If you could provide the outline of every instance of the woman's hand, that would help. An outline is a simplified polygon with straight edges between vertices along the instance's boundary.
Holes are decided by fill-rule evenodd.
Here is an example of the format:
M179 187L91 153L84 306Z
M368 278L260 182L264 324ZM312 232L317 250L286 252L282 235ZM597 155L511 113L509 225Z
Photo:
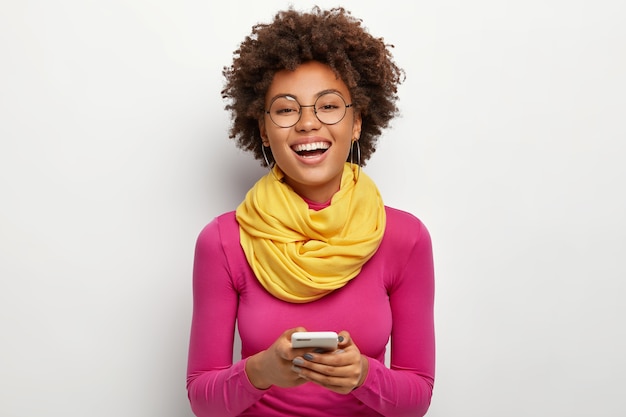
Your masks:
M366 378L369 367L369 363L366 357L362 355L347 331L341 331L339 335L340 342L336 351L323 353L308 352L293 359L291 368L294 374L304 379L315 383L340 394L348 394L354 389L362 385Z
M281 387L293 387L308 382L292 371L292 361L297 357L305 354L306 349L292 349L291 340L291 335L295 332L307 331L302 326L298 328L287 330L266 350L260 352L248 358L246 362L245 369L248 378L255 387L261 389L266 389L274 385Z

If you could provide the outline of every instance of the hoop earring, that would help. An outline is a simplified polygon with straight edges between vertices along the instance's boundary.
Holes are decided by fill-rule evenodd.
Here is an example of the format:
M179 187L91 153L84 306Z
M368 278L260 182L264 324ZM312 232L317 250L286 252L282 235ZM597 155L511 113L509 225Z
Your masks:
M266 146L263 144L261 144L262 153L267 166L270 170L273 168L273 165L271 164L270 163L266 153L265 148Z
M273 164L270 164L270 163L265 150L265 145L262 144L261 147L264 159L270 172L275 179L279 182L284 182L284 180L279 179L274 171L275 162L275 160Z
M356 165L357 163L358 169L355 178L355 182L358 181L358 177L360 176L361 162L361 154L359 141L360 140L356 139L352 142L350 153L350 164L354 164L353 160L353 156L354 144L356 144L357 154L357 160Z

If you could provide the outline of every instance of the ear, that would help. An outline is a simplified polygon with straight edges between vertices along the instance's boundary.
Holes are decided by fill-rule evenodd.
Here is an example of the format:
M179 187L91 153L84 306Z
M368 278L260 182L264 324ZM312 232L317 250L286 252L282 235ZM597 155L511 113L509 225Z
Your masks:
M356 139L357 141L360 137L361 133L362 121L361 115L362 114L358 113L354 115L354 116L352 132L352 138Z
M261 138L262 138L262 142L264 146L269 146L269 141L267 136L267 132L265 126L265 122L263 118L260 118L258 122L259 129Z

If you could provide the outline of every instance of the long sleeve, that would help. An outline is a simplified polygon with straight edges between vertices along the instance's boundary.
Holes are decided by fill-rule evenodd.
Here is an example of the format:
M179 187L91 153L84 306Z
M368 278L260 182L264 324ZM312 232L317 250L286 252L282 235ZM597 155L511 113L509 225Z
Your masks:
M434 346L433 311L434 285L432 252L429 234L420 221L412 215L388 207L385 237L377 252L350 284L314 302L300 304L284 302L270 295L258 281L248 264L238 239L239 228L233 212L221 216L209 224L199 235L196 247L193 277L194 302L188 365L187 388L192 409L198 417L219 416L289 416L300 415L309 417L338 416L399 417L424 415L430 403L434 377ZM313 330L349 331L362 353L368 356L369 372L364 384L347 395L340 395L310 383L291 388L272 387L267 390L258 390L249 381L245 372L245 359L270 346L283 331L298 326ZM243 360L232 363L235 321L241 337ZM385 345L391 335L391 369L384 366Z
M430 404L434 381L435 359L435 346L433 313L434 301L434 282L433 261L431 240L427 230L420 221L407 221L401 215L399 224L388 224L388 231L398 234L398 239L390 240L401 242L414 241L405 265L395 277L389 293L393 325L391 341L392 350L391 369L386 368L384 363L370 359L368 376L364 384L353 392L354 396L368 406L387 417L414 416L423 416L427 411ZM395 253L391 252L386 255L392 260ZM403 249L391 247L393 251ZM397 217L390 217L391 222Z
M198 416L236 416L255 402L263 395L263 391L255 388L249 381L245 372L245 359L232 365L232 360L235 324L238 301L238 294L233 283L235 278L230 270L222 242L229 239L222 239L217 218L204 228L197 239L193 273L193 292L194 296L187 378L187 389L192 410Z

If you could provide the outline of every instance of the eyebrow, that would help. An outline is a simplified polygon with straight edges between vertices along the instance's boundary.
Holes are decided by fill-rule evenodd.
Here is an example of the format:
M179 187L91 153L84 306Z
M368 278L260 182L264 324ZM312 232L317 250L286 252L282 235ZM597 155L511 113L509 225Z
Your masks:
M327 89L317 92L315 96L317 98L316 99L325 94L330 93L335 93L339 95L343 98L345 99L344 95L338 90L336 89ZM274 96L269 99L270 102L275 99L279 97L288 97L293 98L297 101L299 101L297 95L289 93L281 93Z

